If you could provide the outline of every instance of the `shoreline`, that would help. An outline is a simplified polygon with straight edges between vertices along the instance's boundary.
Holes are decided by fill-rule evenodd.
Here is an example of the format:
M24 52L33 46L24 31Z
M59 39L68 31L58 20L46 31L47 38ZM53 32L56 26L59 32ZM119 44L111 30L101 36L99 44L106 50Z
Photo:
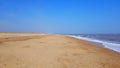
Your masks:
M117 53L120 54L120 52L107 48L101 43L93 42L85 40L78 38L73 37L73 38L84 41L85 42L89 43L94 46L98 46L98 47L106 49ZM67 37L71 37L73 36L69 36Z
M100 46L107 49L120 53L120 51L112 48L110 47L105 47L107 46L114 46L114 47L119 45L120 44L112 43L108 42L96 39L94 39L83 37L78 37L73 35L70 37L73 37L77 39L83 40L94 44L98 46ZM109 44L109 45L105 45L106 43ZM88 39L89 39L89 40L88 41ZM110 44L111 44L112 45L110 45ZM115 45L113 45L113 44L114 44Z

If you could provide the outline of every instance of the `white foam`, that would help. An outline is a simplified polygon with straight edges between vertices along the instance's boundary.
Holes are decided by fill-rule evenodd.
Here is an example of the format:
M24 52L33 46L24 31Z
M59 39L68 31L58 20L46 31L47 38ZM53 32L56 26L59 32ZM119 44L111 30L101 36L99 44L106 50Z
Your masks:
M83 37L79 36L69 35L69 36L79 39L88 41L97 43L101 44L106 48L119 52L120 52L120 44L114 43L109 42L96 39L94 39Z

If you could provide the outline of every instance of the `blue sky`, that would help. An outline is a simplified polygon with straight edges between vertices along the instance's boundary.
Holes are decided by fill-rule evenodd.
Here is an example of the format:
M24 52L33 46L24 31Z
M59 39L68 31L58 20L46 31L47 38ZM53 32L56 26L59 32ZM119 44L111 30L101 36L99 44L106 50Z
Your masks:
M74 33L78 34L82 34L82 33L86 34L90 34L103 33L101 34L108 33L120 33L120 0L0 0L0 32L32 32L51 33L55 33L70 34L74 34Z

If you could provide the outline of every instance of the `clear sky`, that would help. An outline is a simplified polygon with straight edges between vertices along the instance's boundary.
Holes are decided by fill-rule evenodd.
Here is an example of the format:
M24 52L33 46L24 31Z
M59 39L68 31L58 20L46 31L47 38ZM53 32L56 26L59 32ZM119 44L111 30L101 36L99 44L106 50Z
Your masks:
M55 33L72 34L76 33L77 34L85 33L89 34L98 33L120 33L120 0L0 0L0 32L34 32L51 33Z

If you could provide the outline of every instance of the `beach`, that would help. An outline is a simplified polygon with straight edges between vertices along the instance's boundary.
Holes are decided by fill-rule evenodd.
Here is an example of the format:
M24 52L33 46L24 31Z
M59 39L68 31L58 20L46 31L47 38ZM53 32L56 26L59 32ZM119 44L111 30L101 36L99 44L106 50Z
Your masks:
M62 35L52 34L46 34L28 33L0 33L0 68L120 68L120 53L110 50L89 42L71 37Z

